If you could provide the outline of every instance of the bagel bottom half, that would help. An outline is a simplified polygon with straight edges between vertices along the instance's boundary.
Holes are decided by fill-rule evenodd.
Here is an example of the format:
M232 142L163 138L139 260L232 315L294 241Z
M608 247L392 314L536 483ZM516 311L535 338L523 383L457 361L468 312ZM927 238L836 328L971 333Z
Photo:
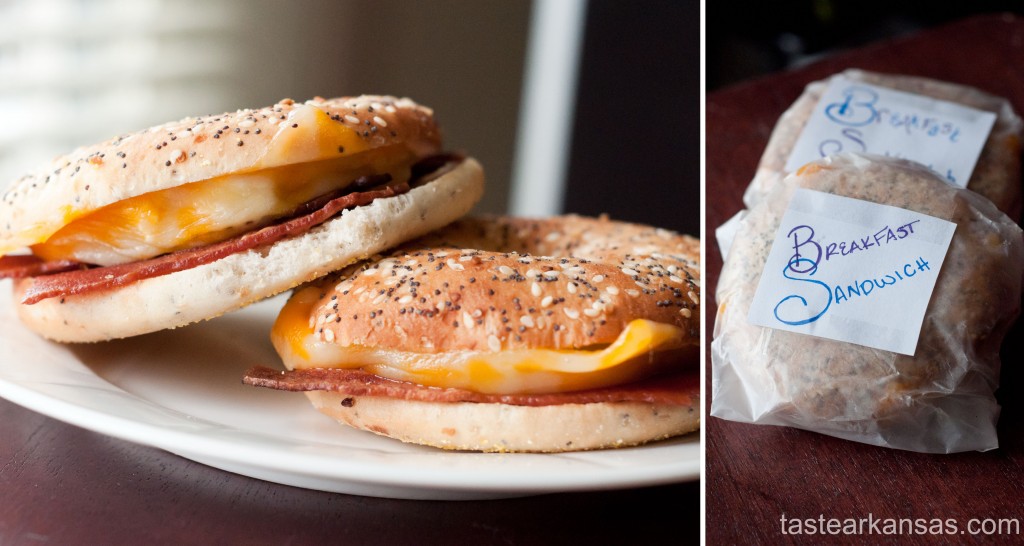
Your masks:
M317 409L349 426L409 442L456 450L554 452L631 446L687 433L699 429L699 383L700 305L699 240L654 228L602 219L568 216L535 220L503 217L466 218L407 245L297 289L282 311L272 331L273 342L288 371L280 373L267 368L251 369L244 380L251 385L305 392Z
M635 402L567 404L534 407L495 403L450 403L414 401L383 397L355 396L326 391L313 391L305 393L316 409L344 424L406 442L454 450L505 452L560 452L633 446L685 434L699 429L700 419L697 405L684 406Z
M282 292L441 227L467 213L483 193L483 169L473 158L466 158L440 176L399 195L348 210L300 235L284 239L272 244L233 254L213 262L165 275L142 280L114 289L50 298L31 305L17 304L17 313L28 327L43 336L60 342L91 342L132 336L210 319ZM14 298L18 302L33 282L32 278L14 280Z

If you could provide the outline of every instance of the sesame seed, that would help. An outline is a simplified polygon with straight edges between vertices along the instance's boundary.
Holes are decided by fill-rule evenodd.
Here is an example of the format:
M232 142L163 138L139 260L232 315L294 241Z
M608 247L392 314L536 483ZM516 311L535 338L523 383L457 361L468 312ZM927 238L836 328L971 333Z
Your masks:
M606 278L602 275L595 275L592 279L593 284L594 283L599 283L601 282Z
M323 334L325 341L329 342L333 342L335 337L334 333L332 330L328 329L323 332Z
M467 327L471 329L474 327L474 323L469 313L465 311L462 312L462 317L463 321Z
M382 127L387 127L387 123L385 120L378 116L374 116L373 120L374 122Z
M568 308L564 308L563 311L569 318L575 320L579 318L579 313L577 310Z
M553 301L553 297L551 296L547 296L542 299L541 304L542 307L547 307L551 305Z
M640 295L640 291L635 289L626 289L625 292L628 295L632 297L636 297Z
M347 121L351 123L358 124L360 120L355 116L351 115L345 115L344 118Z
M535 326L534 320L530 316L526 315L525 315L520 318L520 323L525 326L531 328Z
M679 310L679 314L686 318L690 318L692 314L690 309L686 308L682 308Z
M514 272L514 270L508 266L504 265L500 265L498 269L501 274L508 276L512 275Z
M669 280L678 284L682 284L683 283L683 279L677 276L673 275L669 276Z
M499 352L501 348L500 340L493 334L488 336L487 343L489 348L491 352Z
M543 273L543 277L549 280L556 280L560 273L558 271L554 270L550 270Z
M699 304L700 303L699 298L693 291L689 291L687 295L688 295L689 299L695 304Z
M539 284L535 282L533 282L531 288L531 292L533 296L537 297L541 296L542 292L542 290Z
M635 277L639 275L638 272L633 269L625 267L621 268L622 273L626 275L631 277Z
M615 295L619 294L619 290L617 287L613 286L609 286L605 289L610 295Z
M576 294L577 292L577 283L573 282L569 282L568 284L567 282L567 291L571 294Z
M601 312L596 309L592 308L588 308L588 309L583 310L583 314L589 317L595 317L599 315L600 313Z
M452 259L447 259L446 263L450 268L456 271L464 271L465 267L462 265L456 262Z

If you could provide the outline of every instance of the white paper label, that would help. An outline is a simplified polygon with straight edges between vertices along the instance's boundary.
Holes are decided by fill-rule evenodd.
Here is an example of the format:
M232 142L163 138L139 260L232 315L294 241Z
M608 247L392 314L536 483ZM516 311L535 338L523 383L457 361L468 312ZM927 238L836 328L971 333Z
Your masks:
M786 165L786 172L793 172L810 161L844 152L868 153L912 160L927 166L949 182L960 187L965 187L996 118L995 114L944 101L870 85L836 76L831 81L800 136Z
M908 355L914 355L925 312L956 226L951 222L899 208L798 188L789 204L770 252L747 319L753 324L847 342Z

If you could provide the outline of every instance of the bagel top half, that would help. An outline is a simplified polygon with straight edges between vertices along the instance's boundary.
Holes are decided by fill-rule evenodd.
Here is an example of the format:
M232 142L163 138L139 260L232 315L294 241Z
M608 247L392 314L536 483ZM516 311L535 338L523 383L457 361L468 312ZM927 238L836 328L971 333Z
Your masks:
M699 240L648 226L575 216L540 219L501 217L468 217L379 258L331 275L295 292L274 325L273 342L288 369L356 368L396 381L491 394L538 394L602 388L682 370L693 363L700 340Z
M441 155L441 135L431 110L408 99L383 96L363 96L351 98L315 99L302 103L286 100L265 108L180 120L79 149L16 180L0 198L0 276L14 277L20 318L39 333L60 341L90 341L129 336L210 318L285 290L437 228L465 214L481 196L483 171L474 160ZM337 214L267 243L218 254L215 260L194 257L205 249L284 224L346 194L365 194ZM169 256L185 256L191 265L155 276L137 274ZM97 289L84 288L78 277L103 275L107 267L116 281ZM33 298L43 280L58 287ZM431 164L432 175L423 173L423 163Z

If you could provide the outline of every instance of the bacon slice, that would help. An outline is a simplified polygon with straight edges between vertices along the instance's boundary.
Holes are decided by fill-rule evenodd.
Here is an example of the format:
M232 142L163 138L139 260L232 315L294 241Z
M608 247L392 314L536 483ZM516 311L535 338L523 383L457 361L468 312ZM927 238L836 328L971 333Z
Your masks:
M370 396L430 402L456 403L460 402L495 403L523 406L543 406L565 404L632 402L654 403L670 405L694 405L699 403L700 389L699 373L693 372L657 377L627 385L564 393L534 394L484 394L462 389L430 387L407 382L391 380L359 369L304 369L284 372L261 366L256 366L247 371L243 379L244 384L288 391L310 391L319 390L340 392L354 396Z
M391 197L408 191L410 185L403 183L374 190L351 193L333 198L321 205L324 198L319 198L299 207L296 212L301 215L290 220L220 242L201 247L179 251L142 261L97 268L76 270L36 277L25 292L21 303L28 305L53 297L71 295L113 288L149 278L160 276L214 262L232 254L249 250L256 247L271 244L283 238L299 235L324 222L343 210L369 204L375 199Z
M9 278L23 278L56 273L84 268L85 264L72 260L45 261L33 255L9 255L0 257L0 279Z

